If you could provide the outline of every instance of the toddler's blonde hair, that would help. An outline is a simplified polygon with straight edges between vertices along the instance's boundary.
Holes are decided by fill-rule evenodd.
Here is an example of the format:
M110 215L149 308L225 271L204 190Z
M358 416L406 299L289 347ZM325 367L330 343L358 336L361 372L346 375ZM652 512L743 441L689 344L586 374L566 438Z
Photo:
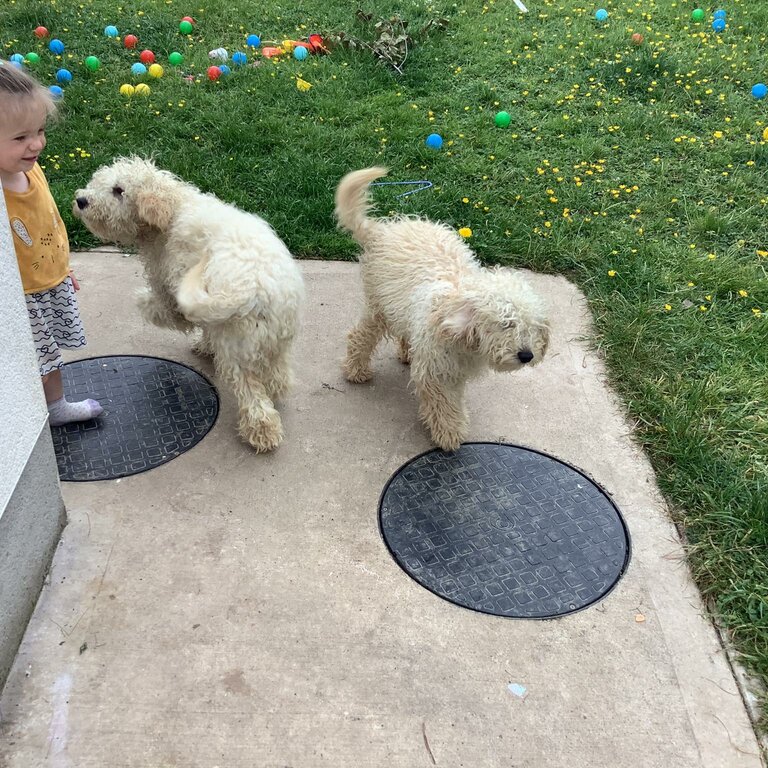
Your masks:
M55 117L57 113L57 106L52 93L24 70L17 67L6 61L0 60L0 123L6 124L31 109L37 106L43 107L47 117Z

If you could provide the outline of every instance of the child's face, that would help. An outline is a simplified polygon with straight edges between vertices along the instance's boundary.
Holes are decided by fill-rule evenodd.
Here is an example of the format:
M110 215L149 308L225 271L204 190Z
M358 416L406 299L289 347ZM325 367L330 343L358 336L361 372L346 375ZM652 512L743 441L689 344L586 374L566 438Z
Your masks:
M43 149L46 145L45 128L47 115L44 105L20 112L12 118L7 117L0 121L0 172L7 174L13 174L30 171L33 167Z

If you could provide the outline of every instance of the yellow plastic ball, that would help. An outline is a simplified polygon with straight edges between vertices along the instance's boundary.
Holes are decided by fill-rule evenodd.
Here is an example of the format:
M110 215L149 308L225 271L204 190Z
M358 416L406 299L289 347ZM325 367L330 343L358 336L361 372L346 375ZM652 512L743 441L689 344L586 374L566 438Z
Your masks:
M148 96L151 91L150 87L144 83L140 83L135 86L135 94L143 96Z
M768 142L768 127L766 127L763 132L762 137L764 141Z
M134 95L135 91L134 86L130 84L122 84L119 89L120 94L124 96L129 98Z
M159 78L163 76L164 72L163 67L160 65L155 63L149 66L148 72L150 76L155 78Z

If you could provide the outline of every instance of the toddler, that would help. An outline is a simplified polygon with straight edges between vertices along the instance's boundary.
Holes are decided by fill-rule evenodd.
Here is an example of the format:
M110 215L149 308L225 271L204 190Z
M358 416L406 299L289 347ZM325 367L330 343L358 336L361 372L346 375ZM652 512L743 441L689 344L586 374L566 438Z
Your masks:
M0 177L7 208L49 413L49 422L53 427L90 419L102 414L103 409L97 401L90 399L70 403L64 397L61 370L63 363L59 348L75 349L86 344L75 293L79 288L69 268L69 245L66 231L42 170L36 162L46 143L45 130L47 119L57 111L51 93L26 73L6 62L0 61Z

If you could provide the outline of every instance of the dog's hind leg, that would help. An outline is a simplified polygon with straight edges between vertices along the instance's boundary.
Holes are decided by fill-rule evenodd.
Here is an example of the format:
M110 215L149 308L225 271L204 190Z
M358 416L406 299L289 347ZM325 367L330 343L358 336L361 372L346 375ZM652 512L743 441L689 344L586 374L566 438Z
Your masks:
M268 371L264 375L264 386L268 396L274 401L278 400L287 393L291 386L293 381L293 377L291 368L289 351L286 349L282 349L280 355L275 359L271 361Z
M238 401L240 417L238 430L241 437L258 452L267 452L277 447L283 439L284 434L281 419L270 398L263 382L265 377L260 373L237 366L220 366L220 373L231 383Z
M449 385L432 377L414 381L419 401L419 416L430 432L434 443L446 452L456 450L465 438L468 431L468 420L463 401L464 382Z
M400 337L398 343L398 360L405 365L409 365L411 362L411 350L409 342L404 337Z
M362 383L372 379L372 372L370 368L370 362L373 352L386 331L386 325L383 318L378 315L366 315L348 335L347 356L343 367L345 376L352 383Z
M212 358L214 357L214 351L208 331L204 328L202 330L201 336L194 341L191 347L191 351L198 356Z

